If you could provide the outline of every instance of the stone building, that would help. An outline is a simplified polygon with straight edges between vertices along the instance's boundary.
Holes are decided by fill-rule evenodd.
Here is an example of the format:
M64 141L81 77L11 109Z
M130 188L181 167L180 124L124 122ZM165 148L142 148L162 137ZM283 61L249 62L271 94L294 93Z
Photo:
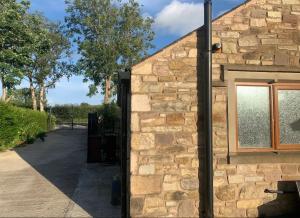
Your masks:
M293 213L299 203L297 193L284 195L265 193L265 189L289 191L296 191L295 180L300 180L300 72L299 64L300 48L300 0L249 0L223 15L213 21L213 43L220 43L223 47L213 54L213 115L214 189L214 212L216 217L252 217L277 215ZM201 197L205 190L201 189L203 181L203 136L206 132L202 127L202 121L205 116L202 112L203 104L202 90L205 85L202 82L203 74L204 33L202 27L185 36L133 67L131 74L130 175L130 216L135 217L198 217L203 211Z

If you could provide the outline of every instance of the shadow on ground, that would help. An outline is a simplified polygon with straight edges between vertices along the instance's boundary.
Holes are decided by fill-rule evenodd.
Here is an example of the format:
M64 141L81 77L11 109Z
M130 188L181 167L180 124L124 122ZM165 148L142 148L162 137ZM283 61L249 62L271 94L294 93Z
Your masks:
M117 166L108 166L97 164L86 164L86 152L87 130L82 128L73 130L69 129L59 129L48 134L45 142L38 141L31 145L15 149L15 151L9 151L6 158L0 158L0 181L2 185L0 187L0 206L8 209L0 211L0 216L29 216L76 217L119 217L121 208L110 205L111 189L111 183L113 176L117 174L119 170ZM7 160L7 168L10 165L19 165L14 169L1 170L5 164ZM17 188L3 185L13 182ZM21 157L22 160L17 159ZM14 211L13 213L8 211ZM19 166L24 165L24 167Z

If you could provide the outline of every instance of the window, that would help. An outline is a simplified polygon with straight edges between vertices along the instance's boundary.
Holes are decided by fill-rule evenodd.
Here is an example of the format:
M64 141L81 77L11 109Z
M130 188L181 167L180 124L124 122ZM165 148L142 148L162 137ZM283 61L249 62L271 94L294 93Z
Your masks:
M300 150L300 83L276 83L272 84L264 83L247 83L242 82L238 83L235 83L236 99L236 143L238 152L251 151L265 151L288 150Z

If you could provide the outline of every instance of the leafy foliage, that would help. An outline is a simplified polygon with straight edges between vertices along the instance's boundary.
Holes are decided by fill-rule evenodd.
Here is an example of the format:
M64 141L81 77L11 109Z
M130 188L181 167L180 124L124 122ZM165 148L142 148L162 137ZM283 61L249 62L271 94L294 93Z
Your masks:
M114 103L110 103L112 104L105 104L101 105L101 106L97 112L99 119L100 125L100 129L98 129L102 132L107 132L115 129L119 123L120 115L120 108Z
M4 150L18 145L25 142L32 142L37 137L43 136L46 131L47 133L49 126L52 128L54 124L48 125L48 117L47 113L39 112L28 109L20 108L3 103L0 102L0 150Z
M30 63L26 69L26 75L29 80L31 86L32 98L35 98L35 90L33 90L33 86L37 87L39 91L40 108L43 112L44 104L46 103L45 96L48 89L55 87L55 84L64 76L70 77L71 73L70 74L71 65L67 62L71 55L70 50L71 46L68 39L62 32L60 25L49 21L42 15L38 13L28 15L27 21L31 34L32 32L33 43L30 47L30 51L32 59ZM36 109L35 106L34 104L32 108Z
M20 1L14 0L0 0L0 64L0 76L4 87L9 89L20 83L23 76L23 68L24 64L30 62L30 58L27 43L31 44L32 40L30 32L27 25L22 21L25 20L27 11L29 7L29 2L24 0Z
M70 123L73 117L75 123L81 123L83 124L88 122L88 114L91 113L97 113L100 118L101 122L105 122L108 125L115 122L115 120L119 118L119 112L120 114L119 108L115 103L99 105L91 105L83 103L79 105L57 105L51 108L51 114L53 114L56 118L58 124L66 123ZM50 110L50 108L48 108L48 113Z
M147 50L152 47L151 41L154 39L154 33L151 29L153 21L151 18L144 18L141 14L140 4L133 0L126 1L122 0L66 0L68 16L66 18L66 25L69 36L73 38L74 42L78 44L78 51L81 55L77 65L79 72L85 76L85 82L92 81L90 88L89 95L93 95L97 93L100 85L104 93L110 90L104 88L110 80L116 81L118 72L121 72L131 67L131 65L137 62L147 54Z
M12 92L8 95L12 96L10 101L10 105L11 104L15 106L26 108L31 108L32 102L31 96L30 94L30 90L27 88L22 88L20 89L15 89L10 91Z
M80 123L87 123L88 117L88 113L93 113L98 111L102 107L99 105L95 106L86 104L82 104L80 105L55 105L55 106L51 108L51 114L52 114L56 117L57 121L57 123L61 124L62 123L70 123L72 120L73 117L75 123L79 122ZM48 108L48 113L50 110L50 108Z

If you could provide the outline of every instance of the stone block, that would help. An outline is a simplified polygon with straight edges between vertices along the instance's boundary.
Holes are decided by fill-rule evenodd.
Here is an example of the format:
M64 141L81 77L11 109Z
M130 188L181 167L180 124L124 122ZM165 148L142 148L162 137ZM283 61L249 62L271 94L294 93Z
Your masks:
M236 187L233 185L224 185L226 186L221 186L217 188L216 188L215 192L216 198L222 201L231 201L236 199Z
M270 66L274 64L274 62L272 61L262 61L262 65L266 66Z
M232 30L237 31L244 31L249 29L249 25L240 23L236 23L237 24L233 24L231 27Z
M300 11L300 5L292 5L292 11Z
M156 134L155 137L155 145L159 147L161 147L172 146L173 144L174 137L173 134Z
M257 169L257 165L255 164L239 164L241 165L237 165L237 174L244 174L244 175L256 173Z
M140 131L139 118L138 114L136 113L132 113L131 116L131 131L136 132Z
M145 208L162 207L164 206L164 202L161 198L155 197L146 197L144 205Z
M177 95L172 93L164 93L162 94L156 94L151 96L151 99L155 101L173 101L177 99Z
M239 46L258 46L259 43L257 37L255 35L251 35L249 36L245 36L240 38L239 41Z
M144 198L137 197L136 199L135 197L130 199L130 211L131 215L141 215L143 211L144 203Z
M129 157L131 157L130 162L130 170L131 174L136 175L138 171L138 154L135 152L131 152L131 156Z
M166 200L179 201L187 199L189 197L187 193L182 191L176 191L172 192L167 192L164 197L165 199Z
M175 182L179 181L179 175L165 175L164 178L164 182L168 183L172 182L170 183Z
M187 52L182 48L178 49L174 49L172 53L172 58L180 58L187 57Z
M223 42L222 45L222 49L223 53L231 54L233 53L237 53L237 47L236 43L232 42Z
M267 25L266 21L265 19L257 18L252 18L250 21L250 26L255 27L266 27Z
M189 57L192 58L196 58L198 55L198 49L191 49L189 52Z
M132 74L133 75L145 75L152 74L152 65L153 67L152 63L148 62L144 62L142 63L141 63L133 67Z
M221 32L221 37L224 38L239 38L240 36L239 32L231 31L223 31L225 32Z
M224 170L215 170L214 172L214 176L217 177L222 177L226 176L226 171Z
M226 177L214 177L213 185L214 187L218 187L228 185L228 183L226 179L224 178Z
M282 65L280 66L284 65L288 65L289 63L289 56L287 54L283 53L276 53L275 56L275 65Z
M177 202L175 201L167 201L166 204L167 207L176 207L177 206ZM176 211L177 213L177 210Z
M132 176L131 179L131 194L133 195L137 195L156 194L161 193L162 176Z
M179 187L178 182L172 182L170 183L163 183L163 191L175 191L179 190Z
M184 115L181 113L176 113L172 114L167 114L166 121L167 125L183 125L185 121Z
M165 118L163 117L154 117L152 118L146 119L142 119L141 121L141 125L142 127L153 126L161 126L165 125Z
M237 201L237 208L242 208L246 209L253 208L257 208L259 206L263 204L263 203L262 199L253 199L255 200L251 199L253 200L241 200Z
M131 92L133 93L137 93L142 91L141 88L142 84L141 77L140 75L132 75L131 78Z
M149 164L145 165L141 165L139 168L139 175L153 175L155 172L155 168L154 164Z
M188 105L183 102L178 102L179 101L175 102L157 102L152 104L152 109L153 111L162 112L172 112L176 111L181 112L181 111L183 112L188 111L189 105Z
M282 180L285 181L300 181L300 175L282 175Z
M247 217L259 217L259 212L257 208L253 209L247 209Z
M179 205L178 210L178 217L195 217L198 211L196 207L196 205L195 201L191 200L186 200L182 201Z
M281 18L282 17L282 13L279 11L268 11L268 17L275 18Z
M282 173L285 174L290 174L294 175L297 174L298 168L298 166L293 164L285 164L281 166Z
M174 61L170 61L169 64L169 69L172 70L185 70L183 69L187 66L186 65L184 62L177 60L172 60Z
M176 81L176 78L173 76L161 76L157 79L159 79L159 82L169 82Z
M264 181L264 177L262 176L245 176L245 182L255 182Z
M144 82L157 82L158 81L158 77L157 76L153 76L149 75L150 76L143 76L142 79Z
M244 200L247 199L262 199L267 195L264 192L265 189L269 187L267 186L262 185L248 184L244 184L241 188L239 192L239 198Z
M137 95L133 94L131 97L131 107L133 112L143 112L150 111L151 109L149 96L147 95Z
M281 4L281 0L268 0L266 1L270 4Z
M252 9L251 16L254 18L265 18L266 16L266 10L262 9L254 9L253 11Z
M195 190L199 189L199 179L197 178L185 178L181 180L181 188L184 190Z
M280 45L277 47L281 50L298 51L296 50L298 50L298 46L296 45Z
M155 147L155 143L154 143L155 138L153 133L132 133L131 138L131 145L133 150L147 150Z
M219 214L216 215L216 217L222 217L231 218L235 218L240 217L238 218L245 217L246 217L246 210L244 209L240 209L229 207L220 207L219 210Z
M165 217L167 213L167 208L165 207L155 207L153 208L146 208L144 211L144 216L147 217Z
M159 76L166 76L170 75L170 70L168 66L169 65L155 65L153 68L153 74Z
M234 184L243 183L244 181L244 176L242 175L228 175L228 180L230 184Z

